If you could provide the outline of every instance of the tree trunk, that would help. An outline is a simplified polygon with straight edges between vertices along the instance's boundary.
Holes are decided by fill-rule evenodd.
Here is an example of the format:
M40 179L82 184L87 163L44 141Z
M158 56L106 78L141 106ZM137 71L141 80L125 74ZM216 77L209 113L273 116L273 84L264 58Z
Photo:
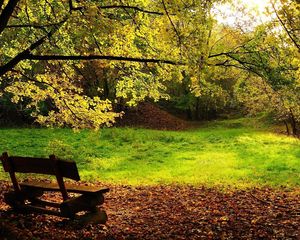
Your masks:
M290 108L290 119L292 130L292 134L295 136L297 136L298 133L297 128L297 123L294 116L293 112Z
M201 113L200 109L201 111L200 105L200 101L198 96L196 99L196 103L195 112L196 110L195 117L196 115L196 120L200 120L201 118Z
M284 123L286 127L286 132L289 137L290 133L289 127L287 121L284 120Z

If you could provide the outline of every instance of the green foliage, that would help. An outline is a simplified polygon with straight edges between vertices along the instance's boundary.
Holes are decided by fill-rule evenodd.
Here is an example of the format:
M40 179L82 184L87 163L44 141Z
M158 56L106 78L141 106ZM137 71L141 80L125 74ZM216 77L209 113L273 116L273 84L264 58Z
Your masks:
M104 129L97 133L87 130L76 133L69 129L1 129L0 134L6 138L0 139L0 148L7 151L11 154L29 156L47 156L52 153L56 153L60 157L73 159L77 162L81 176L85 180L138 185L143 184L177 183L184 184L227 185L241 187L262 185L299 187L299 158L300 154L299 150L300 142L296 139L278 135L266 131L266 126L256 119L237 119L224 121L209 122L198 129L182 132L172 132L125 128L114 128ZM2 179L5 173L1 172Z
M242 31L237 28L226 26L220 29L220 27L215 30L212 35L212 41L211 64L227 67L228 70L225 76L231 78L232 85L228 92L235 101L234 106L242 105L248 114L253 115L264 113L269 114L276 121L284 122L287 127L287 132L298 135L299 131L299 104L300 100L299 91L299 50L293 42L289 33L286 29L285 24L291 24L292 19L297 16L298 12L296 11L292 13L286 9L288 3L282 0L282 3L273 5L271 12L278 18L265 23L262 23L252 30ZM213 73L217 76L222 72L214 69ZM292 34L296 34L297 30L295 28Z
M187 113L187 117L191 120L207 120L211 119L216 118L218 114L225 110L228 105L229 99L229 95L227 91L221 86L220 81L212 76L207 75L205 80L203 79L196 85L192 82L193 80L188 77L180 83L175 84L169 87L170 97L170 102L174 103L175 108L185 110Z
M261 27L256 32L256 42L250 49L256 53L244 58L240 61L250 62L253 66L251 68L256 75L250 75L244 79L240 79L238 83L237 97L238 101L242 102L250 114L255 114L263 112L271 114L275 120L284 122L291 125L291 131L294 135L298 134L300 115L300 106L299 104L300 100L298 80L298 75L297 71L299 67L298 62L299 56L292 45L287 45L282 41L286 37L283 31L279 36L273 35L269 35L270 27L265 28Z
M13 63L8 72L0 77L0 89L14 96L13 102L23 106L37 122L46 126L70 126L77 129L88 128L98 129L106 125L111 126L122 113L125 105L133 106L146 99L157 101L162 99L171 100L171 105L187 112L191 119L210 119L227 110L237 109L241 104L249 112L259 114L263 106L267 104L265 111L280 121L285 121L292 126L292 131L295 135L299 127L300 112L299 107L300 66L299 49L299 1L272 1L269 11L270 21L258 24L255 29L248 26L252 25L239 20L240 26L226 25L217 22L212 10L220 1L166 0L126 1L126 6L117 0L94 1L82 1L28 0L19 2L6 27L0 34L0 74L7 64ZM110 57L108 62L100 60L89 62L70 60L70 56L83 57ZM37 60L49 55L53 57L51 61L41 61ZM262 80L268 91L254 93L262 87ZM245 11L244 5L234 6L238 11ZM162 60L157 63L144 62L145 59ZM238 91L234 91L236 82L242 88ZM176 65L163 64L164 59ZM58 56L65 56L64 61L58 60ZM235 4L236 1L221 1ZM119 56L129 61L120 61ZM249 83L241 82L254 82L253 88ZM252 13L245 12L249 18ZM2 6L1 13L7 1Z
M0 77L5 86L5 91L15 95L14 102L19 103L26 99L31 101L27 106L39 123L48 126L56 125L61 126L71 126L75 128L98 128L105 124L109 125L122 114L113 112L111 100L118 103L122 99L129 105L133 105L149 97L156 101L161 98L167 98L165 83L180 75L181 69L186 69L192 77L201 75L201 66L207 55L206 43L211 27L210 10L213 2L201 1L196 2L189 0L184 2L180 1L127 1L125 7L117 1L93 1L83 2L46 0L48 1L31 1L20 1L14 12L14 17L9 19L9 26L5 28L0 37L2 43L1 48L0 69L4 69L7 63L17 62L9 70L15 69ZM101 69L106 69L105 83L116 81L110 87L115 89L108 91L109 85L103 86L99 80L89 78L90 86L86 81L86 66L83 62L57 61L55 56L51 62L41 62L29 60L33 55L42 56L46 55L57 56L86 56L93 55L141 59L142 64L134 60L128 61L121 61L97 62L95 78L101 78ZM142 61L147 58L189 63L184 67L174 67L157 64L147 64ZM51 103L50 110L46 113L40 111L40 107L46 101ZM25 54L19 54L26 49ZM101 91L106 92L102 96Z

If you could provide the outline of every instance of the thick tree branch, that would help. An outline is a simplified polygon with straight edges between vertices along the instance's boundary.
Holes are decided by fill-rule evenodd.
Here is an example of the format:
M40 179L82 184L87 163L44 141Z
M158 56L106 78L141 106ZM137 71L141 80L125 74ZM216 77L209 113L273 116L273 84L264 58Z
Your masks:
M30 58L28 58L30 55L31 51L35 49L41 45L55 33L59 28L60 27L55 27L57 28L54 28L46 35L42 37L35 42L31 44L28 48L18 54L12 59L9 62L2 66L0 66L0 76L1 76L12 70L20 61L25 60ZM62 20L61 26L67 19L67 18L63 21Z
M119 56L99 55L86 55L84 56L80 55L76 56L72 55L38 55L28 54L25 59L36 60L64 60L105 60L126 61L134 62L149 63L162 63L174 65L182 65L185 63L172 61L170 60L161 59L157 59L151 58L153 59L141 58L127 57Z
M20 53L12 59L9 62L2 66L0 66L0 76L4 75L5 74L11 70L21 61L27 58L27 57L31 51L39 46L46 40L47 36L44 36L37 41L31 45L25 50Z
M28 58L31 54L31 51L37 48L43 44L46 40L51 38L54 33L68 20L74 10L75 11L82 9L80 8L73 8L72 1L68 1L72 3L69 6L69 13L59 22L54 24L54 25L51 31L44 36L39 39L35 42L30 45L29 47L18 54L12 59L7 63L1 66L0 67L0 76L2 76L13 69L17 64L23 60L30 59Z
M0 16L0 34L1 34L7 25L10 18L15 8L20 0L9 0L9 1L3 10ZM2 3L1 6L3 3L2 1Z
M164 13L153 11L143 9L135 6L119 5L109 5L105 6L99 6L100 9L118 9L116 8L125 9L130 9L141 12L149 14L160 15L164 15Z
M79 11L83 9L83 7L75 7L72 0L69 0L68 4L69 2L69 10L70 12L75 11Z
M6 28L29 28L44 29L44 28L56 26L64 22L65 21L60 21L62 22L51 23L42 25L36 24L17 24L7 25Z
M4 0L0 0L0 11L2 8L2 6L4 2Z

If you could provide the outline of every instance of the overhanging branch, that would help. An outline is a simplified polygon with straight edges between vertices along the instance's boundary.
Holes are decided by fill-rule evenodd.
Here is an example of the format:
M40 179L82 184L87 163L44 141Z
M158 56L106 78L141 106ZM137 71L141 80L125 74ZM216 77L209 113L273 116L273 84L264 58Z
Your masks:
M20 0L10 0L4 8L0 16L0 35L5 28L6 27L9 20L15 8ZM3 3L2 1L1 6Z
M33 50L39 47L40 46L56 32L59 28L59 26L55 28L54 28L47 34L39 39L35 42L30 45L29 47L18 54L12 59L7 63L2 66L0 66L0 76L1 76L12 70L17 64L23 60L29 59L28 56L30 56L32 50ZM67 21L68 18L65 18L65 20L61 22L61 26L65 21Z
M2 76L13 69L17 64L23 60L27 60L30 55L31 55L31 51L37 48L43 44L46 40L51 38L54 33L59 30L60 27L68 20L74 10L75 11L82 9L80 7L76 8L74 8L71 4L70 7L69 12L61 21L54 24L52 30L42 37L37 40L37 41L33 43L27 48L21 52L19 53L7 63L1 66L0 67L0 76ZM0 14L0 20L1 18L4 10L3 9L1 16ZM2 23L0 21L0 31L1 29L1 25ZM14 0L10 0L11 3ZM7 24L7 22L4 27L5 28ZM73 2L70 0L69 3Z
M59 60L63 61L68 60L107 60L114 61L112 60L119 61L139 62L144 63L161 63L175 65L184 65L184 63L170 60L163 59L147 58L143 58L127 57L119 56L99 55L48 55L36 55L30 54L26 56L26 59L35 60Z
M7 25L6 28L29 28L44 29L48 27L58 26L58 25L62 24L65 20L62 21L53 23L45 24L35 24L31 23L27 24L15 24Z
M139 7L134 6L120 5L110 5L106 6L99 6L100 9L118 9L116 8L125 9L130 9L141 12L149 14L160 15L164 15L164 13L160 12L152 11L143 9Z

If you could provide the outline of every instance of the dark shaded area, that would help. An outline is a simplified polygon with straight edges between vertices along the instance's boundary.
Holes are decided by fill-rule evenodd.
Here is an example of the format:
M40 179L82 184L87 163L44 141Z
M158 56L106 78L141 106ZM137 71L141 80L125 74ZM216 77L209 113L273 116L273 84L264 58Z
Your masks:
M51 216L31 214L18 214L8 210L8 206L3 203L3 193L7 191L9 187L7 182L1 181L0 208L0 235L5 239L104 239L108 240L121 239L210 239L300 239L300 194L299 189L290 190L285 188L276 190L267 188L246 190L222 190L215 188L184 186L164 186L146 187L110 186L111 192L106 195L105 209L107 209L109 219L106 225L93 225L81 226L74 222ZM50 194L46 196L49 201L60 197L56 194Z
M26 104L28 103L25 98L24 102L16 104L12 102L11 97L12 99L12 95L9 93L5 93L1 96L0 101L0 126L10 127L12 126L16 126L20 127L21 126L36 125L38 124L34 124L34 119L30 116L31 112L31 110L26 108ZM3 86L0 86L0 91L2 87Z

